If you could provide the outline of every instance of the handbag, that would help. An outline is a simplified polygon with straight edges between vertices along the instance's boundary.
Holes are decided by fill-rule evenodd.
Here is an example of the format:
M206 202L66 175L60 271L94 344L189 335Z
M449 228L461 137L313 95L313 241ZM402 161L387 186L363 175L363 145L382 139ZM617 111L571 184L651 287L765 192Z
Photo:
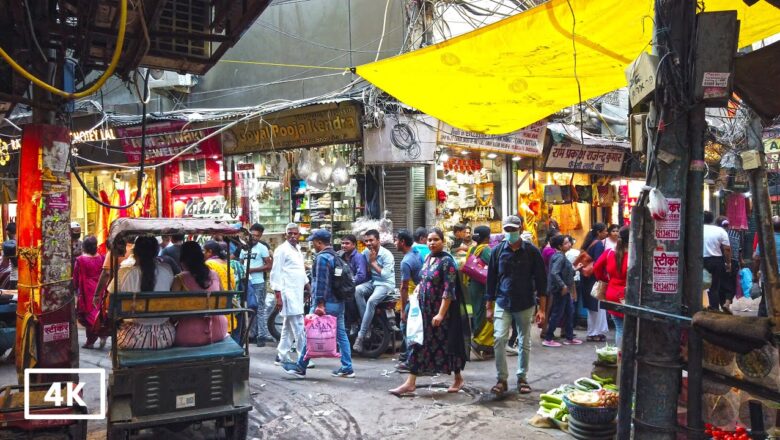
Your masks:
M461 270L464 274L473 280L483 285L487 283L488 264L484 262L480 256L475 253L468 254L468 256L466 261Z
M101 337L107 337L112 335L113 329L113 324L112 320L108 318L104 304L107 298L106 292L103 294L99 306L99 312L97 317L95 321L90 330L92 334Z
M575 190L577 194L577 202L584 203L593 203L593 193L591 185L575 185Z
M591 291L591 296L599 301L606 301L606 293L607 283L602 281L597 281L594 285Z

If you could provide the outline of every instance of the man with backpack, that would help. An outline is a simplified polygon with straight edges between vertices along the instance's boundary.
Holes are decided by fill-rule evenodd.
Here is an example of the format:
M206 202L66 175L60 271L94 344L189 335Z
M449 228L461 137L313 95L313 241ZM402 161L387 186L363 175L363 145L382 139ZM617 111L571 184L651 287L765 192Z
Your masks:
M327 230L319 229L313 232L308 239L316 252L312 271L311 294L312 304L316 306L313 313L319 316L326 314L337 317L337 333L336 337L341 360L341 367L332 372L332 376L337 377L354 378L355 374L351 363L351 350L346 331L344 317L345 300L355 295L355 287L352 273L349 265L336 254L331 245L331 234ZM306 348L305 344L296 363L289 362L283 364L284 371L298 378L305 378L309 360L305 360Z

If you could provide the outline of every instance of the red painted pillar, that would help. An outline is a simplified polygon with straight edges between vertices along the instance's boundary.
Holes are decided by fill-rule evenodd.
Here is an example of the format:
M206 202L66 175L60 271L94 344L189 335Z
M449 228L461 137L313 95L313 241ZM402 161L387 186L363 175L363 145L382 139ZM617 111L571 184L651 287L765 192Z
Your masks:
M70 138L67 127L39 124L24 126L20 161L17 218L17 238L19 270L16 353L17 372L23 377L24 368L69 368L78 366L78 342L75 320L74 296L71 290L71 245L69 229L70 217L70 179L68 162ZM25 338L25 327L34 331L34 336Z

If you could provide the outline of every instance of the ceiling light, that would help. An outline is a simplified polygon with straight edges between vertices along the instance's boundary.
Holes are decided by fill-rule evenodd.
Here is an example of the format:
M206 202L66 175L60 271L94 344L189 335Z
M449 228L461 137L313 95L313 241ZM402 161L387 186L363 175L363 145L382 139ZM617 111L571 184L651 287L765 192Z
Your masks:
M462 150L460 153L462 155L467 156L471 153L467 150Z
M497 154L493 153L488 153L486 157L489 159L495 159L497 156Z
M517 162L521 160L521 156L514 156L512 157L512 161L513 161Z

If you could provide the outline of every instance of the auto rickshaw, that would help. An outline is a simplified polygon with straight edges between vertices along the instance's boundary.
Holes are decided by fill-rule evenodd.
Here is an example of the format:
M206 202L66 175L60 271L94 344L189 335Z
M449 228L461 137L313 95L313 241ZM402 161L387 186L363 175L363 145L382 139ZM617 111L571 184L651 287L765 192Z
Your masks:
M227 439L246 439L248 427L248 413L251 409L249 382L248 324L251 310L246 308L246 291L194 292L118 292L118 276L114 276L114 292L109 295L109 318L113 324L111 352L112 366L108 386L107 436L109 440L126 439L144 429L159 427L178 429L205 421L215 421L217 428L224 428ZM244 314L244 319L239 320L239 342L229 336L222 341L199 347L174 347L158 350L122 350L117 348L117 330L123 319L221 315ZM226 222L203 219L132 219L122 218L112 223L109 235L110 242L126 236L186 234L235 236L241 232ZM240 295L242 307L235 307L233 299ZM113 268L118 268L116 256L112 262ZM232 275L228 263L228 278Z

